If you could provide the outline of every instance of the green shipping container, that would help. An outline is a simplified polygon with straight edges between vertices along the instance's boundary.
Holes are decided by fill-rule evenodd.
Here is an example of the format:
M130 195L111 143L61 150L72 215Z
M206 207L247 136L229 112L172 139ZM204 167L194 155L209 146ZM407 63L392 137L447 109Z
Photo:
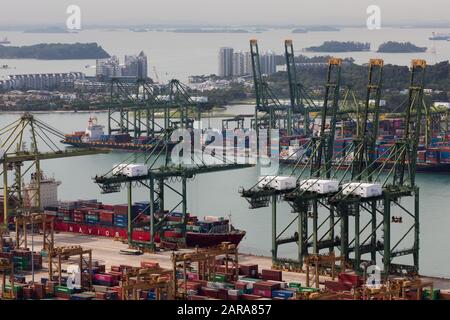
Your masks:
M431 300L439 300L440 296L440 289L433 289L433 291L432 295ZM422 295L422 299L430 299L430 290L428 289L424 289Z
M13 290L15 294L22 292L23 288L22 286L18 285L14 285L14 290ZM5 290L9 291L11 290L11 286L10 284L6 284L5 286Z
M55 293L62 293L71 294L73 293L73 289L70 289L66 287L62 286L58 286L60 285L56 286L55 287Z
M301 283L297 282L290 282L288 287L290 288L294 288L298 289L301 288Z
M216 282L226 282L226 277L225 275L217 274L215 275L213 280Z
M307 287L301 287L297 288L298 293L299 292L306 293L312 293L320 291L320 289Z

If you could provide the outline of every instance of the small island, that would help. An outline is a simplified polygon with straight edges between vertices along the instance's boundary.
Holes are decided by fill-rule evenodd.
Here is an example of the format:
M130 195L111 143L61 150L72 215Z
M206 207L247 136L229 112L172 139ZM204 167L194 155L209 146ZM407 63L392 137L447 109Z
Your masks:
M313 46L305 49L305 51L312 52L351 52L370 51L370 43L352 42L325 41L321 46Z
M332 26L310 26L305 29L310 32L336 32L340 31L340 29Z
M378 52L383 53L416 53L425 52L427 51L427 47L419 47L409 42L396 42L391 41L384 43L379 46Z
M24 33L44 33L42 34L49 33L75 33L75 31L70 31L64 28L52 26L48 27L38 28L31 29L28 29L24 30Z
M292 33L296 34L297 33L308 33L308 30L305 28L297 28L293 30L292 29Z
M66 44L57 43L53 44L40 44L28 46L14 47L16 46L6 46L0 45L0 59L29 59L52 60L88 59L103 59L110 58L110 55L100 46L96 43L84 43Z
M186 29L174 29L173 32L176 33L249 33L249 31L248 30L240 29L211 29L193 28L190 28Z

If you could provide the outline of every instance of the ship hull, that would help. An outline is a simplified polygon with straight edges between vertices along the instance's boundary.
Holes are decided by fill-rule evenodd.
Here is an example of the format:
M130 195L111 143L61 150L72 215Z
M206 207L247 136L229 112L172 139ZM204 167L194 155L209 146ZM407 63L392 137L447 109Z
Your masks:
M109 226L93 225L55 221L54 226L55 231L65 232L93 236L115 238L119 238L124 240L128 239L127 229ZM210 233L212 234L189 232L186 233L186 243L188 247L209 247L218 245L224 242L229 242L236 245L240 243L245 235L245 231L236 230L228 233ZM132 240L143 242L150 242L150 233L143 231L133 231ZM155 235L155 242L159 243L160 241L159 237Z
M233 244L238 245L242 240L245 235L245 231L236 230L229 233L215 233L207 234L201 233L187 232L186 243L188 247L209 247L216 246L224 242L229 242Z
M62 140L61 143L74 147L81 148L93 148L113 150L126 151L131 151L146 152L154 150L160 150L165 147L165 144L158 144L154 146L143 144L124 143L102 142L98 141L94 142L85 142L70 140ZM167 144L170 151L175 144Z

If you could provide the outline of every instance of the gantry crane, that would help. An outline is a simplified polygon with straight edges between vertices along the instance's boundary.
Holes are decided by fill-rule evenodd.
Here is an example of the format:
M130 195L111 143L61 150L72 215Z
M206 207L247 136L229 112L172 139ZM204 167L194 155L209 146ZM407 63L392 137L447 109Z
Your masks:
M135 138L144 135L153 137L171 128L187 126L192 127L194 120L200 121L202 112L212 109L212 105L207 102L195 101L190 95L190 88L178 80L174 79L170 80L167 84L155 84L149 79L132 82L127 82L120 78L112 78L110 86L110 100L108 103L108 134L119 133L128 133L133 134ZM158 116L164 116L162 123L157 120Z
M34 211L38 212L42 209L40 195L40 182L41 172L40 161L46 160L106 153L108 151L92 149L76 149L64 150L60 149L57 140L64 139L64 134L58 130L45 123L28 113L26 113L17 120L6 126L0 130L1 144L0 148L3 154L1 159L3 180L3 205L4 223L8 223L8 219L12 214L13 216L32 213ZM29 206L25 206L22 191L22 185L25 175L29 173L35 174L37 182L35 192L31 199ZM9 172L14 171L13 179L9 179ZM30 148L27 148L26 144L29 140ZM24 168L24 163L30 164ZM26 130L30 130L29 137ZM39 147L45 148L45 151Z
M358 188L363 181L368 182L372 182L375 162L376 142L378 135L378 129L384 62L380 59L371 59L369 63L368 72L368 81L365 100L363 108L358 115L359 123L360 128L349 149L353 156L350 162L350 171L346 169L341 178L341 182L347 178L347 174L350 174L350 179L353 183L358 182L352 189ZM340 228L340 251L345 260L349 262L349 250L354 251L355 258L354 263L355 270L359 270L361 253L371 252L371 262L376 264L376 253L378 248L376 239L377 219L377 200L367 200L364 205L354 202L362 199L348 195L337 194L332 196L331 201L331 208L337 215L341 223ZM368 222L365 226L362 231L371 226L371 232L369 237L364 243L360 243L361 230L360 229L360 218L361 212L369 211ZM355 231L355 237L353 241L349 242L349 216L354 216ZM370 104L371 100L375 101L373 109ZM370 240L370 245L365 245L367 240ZM349 243L355 246L349 249ZM340 202L336 199L343 199Z
M276 190L271 188L259 188L258 184L247 190L241 188L240 193L249 202L252 209L271 206L272 212L272 258L274 266L287 264L298 270L302 269L303 259L307 254L308 242L308 208L312 205L314 213L315 228L317 228L317 206L320 199L317 194L306 192L296 192L297 189ZM311 138L309 142L303 147L305 151L294 164L290 176L297 176L299 167L303 168L297 181L297 185L301 184L300 177L309 167L309 176L318 178L322 176L328 179L331 175L331 163L333 155L333 146L337 111L339 103L340 80L342 60L335 58L331 58L328 64L324 100L321 112L322 123L319 135ZM291 199L290 203L297 215L279 234L277 230L277 203L279 198L283 197L287 199ZM278 258L278 247L282 244L298 243L298 256L297 260ZM293 237L281 238L288 229L298 220L298 230ZM328 247L332 246L334 239L330 239L327 243L322 241L321 246ZM319 249L319 242L316 238L314 242L315 252ZM277 177L270 177L271 181ZM328 126L326 120L330 120ZM330 214L332 220L334 215Z
M299 115L303 115L303 134L309 137L311 133L310 122L310 112L320 112L321 108L317 106L303 85L298 79L298 72L295 60L295 54L292 40L285 40L285 54L289 87L291 108L288 109L287 119L288 123L297 123L297 119ZM288 135L292 135L292 126L288 126Z
M187 182L198 174L201 174L245 168L252 166L251 164L238 164L223 156L216 156L219 164L209 165L193 150L174 150L175 154L180 152L192 161L191 165L176 164L172 161L171 156L172 147L181 141L173 141L173 134L178 129L186 129L187 137L183 136L182 140L191 138L194 133L192 125L192 115L200 119L202 110L202 104L196 104L187 87L176 80L172 80L164 92L169 94L158 98L163 101L162 105L158 103L149 106L157 110L163 110L164 114L163 124L154 137L160 141L160 148L150 148L137 156L144 156L143 162L149 167L148 173L135 177L130 177L113 175L113 168L101 176L97 176L93 179L101 188L103 193L119 192L122 186L127 187L128 215L128 243L133 246L151 250L155 250L155 237L158 233L164 241L162 236L167 228L167 216L181 207L182 218L179 225L170 225L180 229L183 235L181 239L165 239L175 241L182 245L186 245L186 224L188 219L187 204ZM132 220L133 185L147 188L149 192L150 203L149 208L150 214L149 221ZM149 227L150 241L134 241L132 238L133 228ZM166 190L173 192L180 200L175 207L166 211ZM136 161L134 154L118 165L127 165ZM173 184L174 180L181 182L181 190L177 190ZM157 119L151 117L152 127L157 126Z
M250 42L250 50L251 56L255 95L256 99L255 114L255 118L252 122L252 126L255 130L258 137L259 135L259 129L280 129L284 128L288 132L292 132L292 118L287 114L292 114L292 106L290 105L284 104L279 100L270 87L267 81L266 76L262 74L258 42L253 38Z
M371 253L371 258L368 262L375 265L379 260L376 256L377 251L381 253L381 260L383 264L383 271L385 275L406 273L417 274L419 267L419 189L415 182L417 151L421 128L423 121L425 105L423 97L426 62L422 60L412 60L408 104L404 113L406 126L404 137L396 141L394 145L377 158L364 164L361 159L373 156L373 139L377 129L371 135L366 132L361 132L369 137L367 142L360 138L356 140L355 146L360 146L353 163L351 194L345 194L344 189L329 198L329 204L337 213L341 221L341 241L339 250L345 259L352 263L355 270L359 272L363 254ZM372 196L363 196L352 192L360 187L364 181L379 183L382 188L382 193ZM406 232L392 233L392 226L400 220L392 215L395 209L410 216L410 226ZM407 256L412 255L412 264L398 264L392 262L394 258ZM354 239L349 241L349 216L354 216ZM369 222L361 228L361 215L364 211L369 213ZM383 218L379 224L376 217L378 213ZM392 246L391 239L396 236L396 243ZM412 197L413 203L399 203L406 202ZM384 159L382 164L378 161L379 157ZM350 252L354 253L354 258L350 259ZM378 85L374 91L380 90ZM370 231L363 234L371 226ZM384 169L388 172L383 174Z

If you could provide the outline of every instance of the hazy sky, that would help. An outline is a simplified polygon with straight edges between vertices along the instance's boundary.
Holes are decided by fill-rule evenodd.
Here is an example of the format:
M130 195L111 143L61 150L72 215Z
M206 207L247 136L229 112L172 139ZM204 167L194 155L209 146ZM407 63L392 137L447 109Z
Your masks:
M367 18L366 11L367 6L372 4L379 5L382 11L382 22L386 24L402 23L449 22L450 0L309 0L129 0L0 0L0 25L53 24L64 24L67 17L66 12L68 5L75 4L80 6L82 11L82 23L87 25L100 24L163 24L167 23L212 24L324 24L364 24Z

